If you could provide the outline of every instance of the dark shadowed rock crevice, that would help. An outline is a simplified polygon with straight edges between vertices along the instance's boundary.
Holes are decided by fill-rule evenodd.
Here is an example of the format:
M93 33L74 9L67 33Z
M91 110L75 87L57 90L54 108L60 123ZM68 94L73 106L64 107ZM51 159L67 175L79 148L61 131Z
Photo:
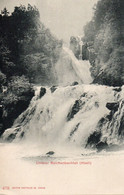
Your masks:
M105 117L109 119L110 122L112 120L114 113L118 111L119 105L119 103L117 102L110 102L112 103L107 103L106 106L111 112Z
M110 102L112 103L107 103L106 106L108 109L114 112L116 112L117 111L119 107L119 103L117 102Z
M41 87L39 96L40 98L44 96L46 93L46 89L42 87Z
M52 86L50 89L52 94L53 93L56 91L57 87L58 86Z
M74 81L71 85L71 86L75 86L79 84L77 81Z
M124 134L124 115L121 117L119 129L118 131L119 135L121 135L123 138Z
M73 118L74 118L75 115L79 112L82 107L84 103L85 102L83 102L79 99L80 100L76 100L70 111L67 116L67 121L69 121Z
M88 138L87 142L86 147L91 146L89 147L95 148L96 146L100 141L101 136L102 136L101 132L98 132L96 131L92 133Z
M69 137L67 138L70 140L75 132L77 131L80 124L79 122L75 127L70 133Z

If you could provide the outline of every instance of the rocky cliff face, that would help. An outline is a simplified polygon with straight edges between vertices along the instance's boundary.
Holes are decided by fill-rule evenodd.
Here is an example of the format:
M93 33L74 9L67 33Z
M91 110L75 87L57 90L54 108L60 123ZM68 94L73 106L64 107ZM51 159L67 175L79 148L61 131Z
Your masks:
M84 42L80 43L82 40L82 38L80 37L76 37L72 36L70 39L70 48L74 54L77 59L82 60L89 60L89 50L86 42L84 45L83 43Z
M105 23L103 27L100 31L95 39L94 45L94 49L97 54L96 53L96 57L94 65L91 70L94 77L94 83L103 84L111 86L122 86L124 83L124 68L123 63L124 59L123 54L122 55L124 49L121 42L121 38L119 35L120 27L115 23L115 27L111 24ZM92 61L91 64L93 64Z
M79 59L80 51L79 38L77 37L72 36L71 38L70 36L70 48L74 54L77 59Z
M89 60L92 66L91 71L91 73L94 79L93 83L104 84L104 85L115 86L122 86L124 83L124 68L123 64L124 60L123 54L124 52L124 37L123 33L124 29L124 18L123 14L124 6L124 2L120 0L107 0L103 1L101 0L97 3L93 18L85 27L84 30L84 34L83 41L88 45L88 49L90 50Z
M12 80L8 85L8 86L7 90L1 93L0 98L0 135L2 135L2 134L5 130L6 129L12 126L14 121L23 111L27 109L31 100L34 95L34 91L33 88L24 77L16 77L12 79Z

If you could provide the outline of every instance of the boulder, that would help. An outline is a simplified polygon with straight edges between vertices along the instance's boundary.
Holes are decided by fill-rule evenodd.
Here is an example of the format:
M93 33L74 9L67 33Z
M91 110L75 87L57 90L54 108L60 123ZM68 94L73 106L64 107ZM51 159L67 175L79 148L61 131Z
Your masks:
M97 145L100 141L102 135L101 132L96 131L92 133L88 138L86 146L87 148L89 146L93 148L96 148Z
M122 90L122 88L120 87L116 87L112 89L117 92L121 92Z
M75 81L70 85L73 86L80 84L76 81Z
M67 121L70 121L73 117L74 119L74 115L76 115L82 107L83 104L81 100L76 100L73 106L67 116Z
M54 155L55 152L54 151L50 151L45 154L47 155Z
M96 147L98 151L99 152L103 150L107 150L108 148L108 144L105 142L101 142L103 141L99 142L100 143L96 144Z
M11 142L15 139L16 135L16 133L14 133L10 134L7 138L7 141L10 142Z
M120 134L123 138L124 134L124 114L123 114L120 120L120 123L118 131L118 135L120 136Z
M87 141L86 147L88 147L88 146L92 148L97 149L98 153L99 152L105 149L108 149L108 144L107 144L105 140L105 142L101 141L102 133L98 131L96 131L92 133L89 137Z
M52 94L53 92L54 94L54 91L58 88L56 86L52 86L50 89Z
M3 134L4 130L4 128L3 123L0 123L0 136Z
M107 103L106 106L109 110L116 112L117 111L119 107L119 103L117 102L110 102L112 103Z
M44 96L46 92L46 89L42 87L41 87L39 96L40 98Z
M3 112L3 107L4 106L0 105L0 123L2 118Z

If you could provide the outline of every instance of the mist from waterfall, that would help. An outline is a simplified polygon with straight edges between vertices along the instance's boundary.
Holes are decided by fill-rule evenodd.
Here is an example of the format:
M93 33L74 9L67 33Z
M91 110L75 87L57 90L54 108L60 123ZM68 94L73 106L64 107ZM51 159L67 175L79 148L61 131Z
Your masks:
M2 136L2 139L5 140L16 142L16 143L22 141L28 144L41 144L47 153L47 148L54 150L61 147L67 152L67 147L71 150L75 148L86 150L87 143L89 138L94 132L98 132L100 134L99 142L104 142L108 144L119 144L121 139L119 137L119 133L118 133L121 123L121 116L123 112L123 96L124 90L117 91L112 87L108 87L100 85L86 84L92 81L89 70L90 66L88 61L78 61L75 57L73 53L67 48L63 47L59 60L55 66L58 77L58 82L59 86L53 88L47 87L46 92L41 98L40 93L41 87L35 87L36 92L35 96L32 100L27 110L24 112L16 119L12 128L6 130ZM120 102L120 106L118 112L110 111L106 106L108 102ZM79 82L79 84L74 86L71 83L75 81ZM119 121L117 125L114 121L115 120ZM112 114L113 119L110 118Z
M58 87L53 93L49 87L46 93L41 99L39 96L40 91L40 87L37 87L36 94L32 100L30 105L28 109L17 118L12 128L5 131L3 135L3 140L8 140L15 136L13 142L17 143L21 141L27 144L41 145L42 150L46 152L50 150L59 151L60 154L60 148L64 150L65 154L68 150L67 149L68 147L69 151L74 150L82 150L84 151L89 137L93 132L97 131L99 121L110 113L106 106L107 102L114 102L118 101L118 97L112 87L101 86L81 84L76 86ZM116 123L112 122L109 128L109 122L107 119L107 123L102 124L103 131L101 141L107 140L109 144L110 143L119 143L118 132L116 131L114 132L117 128ZM122 98L124 92L120 93ZM121 112L124 112L120 106ZM113 128L113 134L111 131ZM118 116L119 110L116 117ZM108 126L108 129L105 127ZM120 120L120 118L117 119Z
M124 170L123 167L124 156L123 147L124 143L123 138L123 129L124 119L123 115L124 111L124 87L118 88L99 85L89 84L92 81L89 70L90 66L87 61L78 61L70 50L66 48L63 48L60 58L56 65L56 72L58 75L58 86L49 87L39 86L35 86L35 95L31 101L29 106L15 121L12 127L6 130L1 137L0 150L1 159L4 159L3 164L0 168L2 179L1 186L10 186L9 194L25 195L29 194L29 189L22 190L16 189L12 189L12 187L35 186L38 189L32 190L30 190L30 195L32 195L41 193L38 188L43 186L47 188L42 193L46 194L61 193L61 189L67 184L65 188L65 194L70 194L70 188L72 193L82 192L92 194L94 188L94 184L92 181L96 182L95 185L97 186L99 182L103 184L103 178L106 178L106 181L111 184L109 169L112 169L114 181L116 181L115 166L118 174ZM110 146L121 146L122 150L113 152L105 150L98 150L97 145L103 144ZM91 180L91 188L84 188L79 181L75 191L75 174L78 178L82 178L82 174L88 177L82 181L87 185L87 181ZM116 193L118 188L115 186L111 185L111 192ZM102 185L103 192L108 193L108 186ZM119 183L120 194L122 192L123 180ZM8 192L0 189L1 194L5 193L8 194ZM73 81L76 81L80 84L72 85ZM67 180L71 184L69 190ZM55 180L54 186L50 183ZM6 169L8 170L9 174L6 174ZM103 164L105 168L103 174ZM101 188L97 192L101 193ZM117 167L119 161L119 170ZM40 93L45 90L44 94ZM11 144L5 143L7 142L11 142ZM78 164L73 164L74 161Z
M58 61L55 65L55 69L57 77L57 83L60 85L69 85L76 81L80 84L82 83L86 84L90 84L92 81L91 75L90 72L90 65L89 61L85 61L79 60L75 57L72 51L68 48L64 46L63 47Z

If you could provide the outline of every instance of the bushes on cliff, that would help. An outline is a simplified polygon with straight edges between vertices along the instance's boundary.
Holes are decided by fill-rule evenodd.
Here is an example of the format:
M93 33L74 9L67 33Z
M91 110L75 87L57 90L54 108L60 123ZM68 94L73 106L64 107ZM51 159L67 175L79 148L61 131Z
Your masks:
M30 82L35 83L37 76L41 75L41 78L45 74L46 80L49 75L49 71L45 73L44 66L47 65L48 69L53 68L54 70L54 63L58 60L59 56L60 49L62 46L62 41L57 40L51 33L50 30L45 27L40 21L40 15L38 9L34 6L29 5L26 7L22 5L16 6L11 14L8 13L7 9L3 10L0 16L0 69L7 77L16 76L20 76L24 75L29 78ZM36 56L41 56L38 58L35 63ZM43 79L39 79L39 83L41 83ZM39 66L40 63L40 68Z
M4 129L11 127L11 126L16 118L27 108L30 102L30 101L34 95L34 91L31 85L28 80L28 79L25 78L25 76L20 76L22 77L17 76L13 76L8 84L8 87L6 93L5 91L1 102L3 107L3 113L2 117L3 121L3 125Z
M123 63L124 57L123 59L124 43L124 33L123 35L124 27L124 17L123 13L124 7L124 2L121 0L99 0L97 4L94 12L94 16L91 22L87 24L84 31L85 32L84 41L89 45L89 50L93 48L95 56L95 63L90 59L91 64L92 66L91 71L92 75L94 78L94 83L104 84L116 86L124 84L124 68Z
M0 92L2 92L1 89L2 91L2 86L5 84L6 80L6 75L4 74L0 71Z
M0 123L0 134L2 134L5 129L11 127L14 121L28 106L31 100L34 95L34 91L30 83L47 84L54 83L54 63L58 60L62 45L62 41L57 40L51 33L40 21L40 15L38 9L34 6L29 5L26 7L22 5L15 7L13 12L10 15L6 8L1 12L0 17L0 93L0 114L1 118ZM4 84L7 88L7 91L2 91Z

